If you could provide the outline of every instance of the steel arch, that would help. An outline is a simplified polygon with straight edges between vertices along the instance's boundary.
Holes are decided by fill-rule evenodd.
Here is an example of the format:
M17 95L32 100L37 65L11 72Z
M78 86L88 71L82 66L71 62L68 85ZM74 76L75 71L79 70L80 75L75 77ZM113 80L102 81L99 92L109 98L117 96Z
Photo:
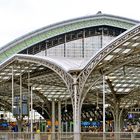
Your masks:
M84 94L84 98L86 96L87 92L86 93L87 89L85 86L88 80L92 74L90 73L94 72L95 69L102 63L103 63L103 60L115 50L120 47L126 42L131 39L135 37L139 34L140 34L140 25L138 25L129 30L125 32L116 38L109 44L104 48L95 56L93 56L89 62L81 72L78 77L77 80L78 78L79 83L79 87L78 91L80 95L81 99ZM81 101L81 104L84 99L79 100ZM91 85L88 86L91 87ZM134 55L133 57L135 57Z
M40 57L36 56L28 55L22 55L19 54L15 55L4 62L0 65L0 70L2 70L7 66L11 64L13 64L11 63L17 60L21 61L30 62L38 64L43 65L43 66L48 68L55 72L58 76L59 75L65 84L67 88L71 98L71 99L73 105L73 91L74 93L73 88L73 77L61 67L58 65L52 62L48 61L44 58L44 59Z

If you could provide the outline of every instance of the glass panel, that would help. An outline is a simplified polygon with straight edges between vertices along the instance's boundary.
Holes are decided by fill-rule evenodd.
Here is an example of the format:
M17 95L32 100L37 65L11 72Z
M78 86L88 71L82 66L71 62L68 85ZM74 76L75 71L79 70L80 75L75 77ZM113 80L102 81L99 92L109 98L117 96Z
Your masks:
M80 40L77 40L66 43L66 57L71 58L82 58L82 39L78 39Z
M51 48L47 50L47 56L61 57L64 57L64 44L62 44Z
M47 56L52 57L59 57L76 58L83 58L84 55L84 58L89 58L91 57L101 49L102 49L102 47L106 45L109 41L110 41L115 37L109 36L105 36L97 35L99 36L94 36L85 38L83 42L83 39L74 40L66 43L65 45L63 44L58 45L48 49L47 52ZM42 51L36 54L37 55L41 56L45 56L45 50Z

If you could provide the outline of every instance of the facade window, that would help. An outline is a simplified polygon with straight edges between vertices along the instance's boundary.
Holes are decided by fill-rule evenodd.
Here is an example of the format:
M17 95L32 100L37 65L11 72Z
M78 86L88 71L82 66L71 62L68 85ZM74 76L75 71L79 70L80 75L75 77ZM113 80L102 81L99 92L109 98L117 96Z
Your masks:
M80 30L70 32L66 34L63 34L59 36L51 38L43 42L39 43L34 46L31 46L31 47L27 49L22 51L21 53L26 54L30 54L42 56L54 57L58 57L77 58L89 58L96 54L100 49L106 45L115 37L124 31L124 29L119 29L114 27L104 26L100 26L96 27L92 27ZM85 37L84 39L82 38Z
M83 54L84 54L84 58L89 58L93 56L95 54L104 46L115 37L109 36L104 36L98 35L100 36L94 36L85 38L84 40L84 44L83 45L82 39L80 39L68 42L65 44L65 48L64 49L64 44L61 44L51 48L47 49L47 56L52 57L59 57L76 58L83 58ZM45 51L46 50L42 51L36 54L37 55L41 56L45 56Z

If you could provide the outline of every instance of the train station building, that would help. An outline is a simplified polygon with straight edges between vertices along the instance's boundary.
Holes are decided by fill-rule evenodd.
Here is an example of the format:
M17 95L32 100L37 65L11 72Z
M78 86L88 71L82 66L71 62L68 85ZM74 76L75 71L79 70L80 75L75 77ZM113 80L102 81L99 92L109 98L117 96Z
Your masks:
M33 132L33 110L35 110L46 120L51 122L50 131L54 133L57 132L75 132L74 140L80 140L80 133L94 128L88 126L89 122L100 131L105 132L108 130L107 126L112 128L114 132L120 132L124 126L126 121L134 116L139 119L140 117L137 112L139 112L140 104L139 100L140 98L140 64L139 60L140 54L140 22L138 21L122 17L105 14L98 12L96 15L83 17L69 20L50 25L34 31L18 38L6 45L0 48L0 104L3 109L7 111L12 112L17 121L19 129L21 132L23 117L29 117L30 127L31 132ZM56 122L58 123L56 127Z

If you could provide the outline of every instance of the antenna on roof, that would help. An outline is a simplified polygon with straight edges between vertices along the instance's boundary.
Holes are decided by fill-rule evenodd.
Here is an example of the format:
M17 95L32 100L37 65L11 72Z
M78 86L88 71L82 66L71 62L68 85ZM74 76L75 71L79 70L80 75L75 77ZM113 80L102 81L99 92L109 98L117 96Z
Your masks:
M100 11L98 11L97 14L102 14L102 12Z

